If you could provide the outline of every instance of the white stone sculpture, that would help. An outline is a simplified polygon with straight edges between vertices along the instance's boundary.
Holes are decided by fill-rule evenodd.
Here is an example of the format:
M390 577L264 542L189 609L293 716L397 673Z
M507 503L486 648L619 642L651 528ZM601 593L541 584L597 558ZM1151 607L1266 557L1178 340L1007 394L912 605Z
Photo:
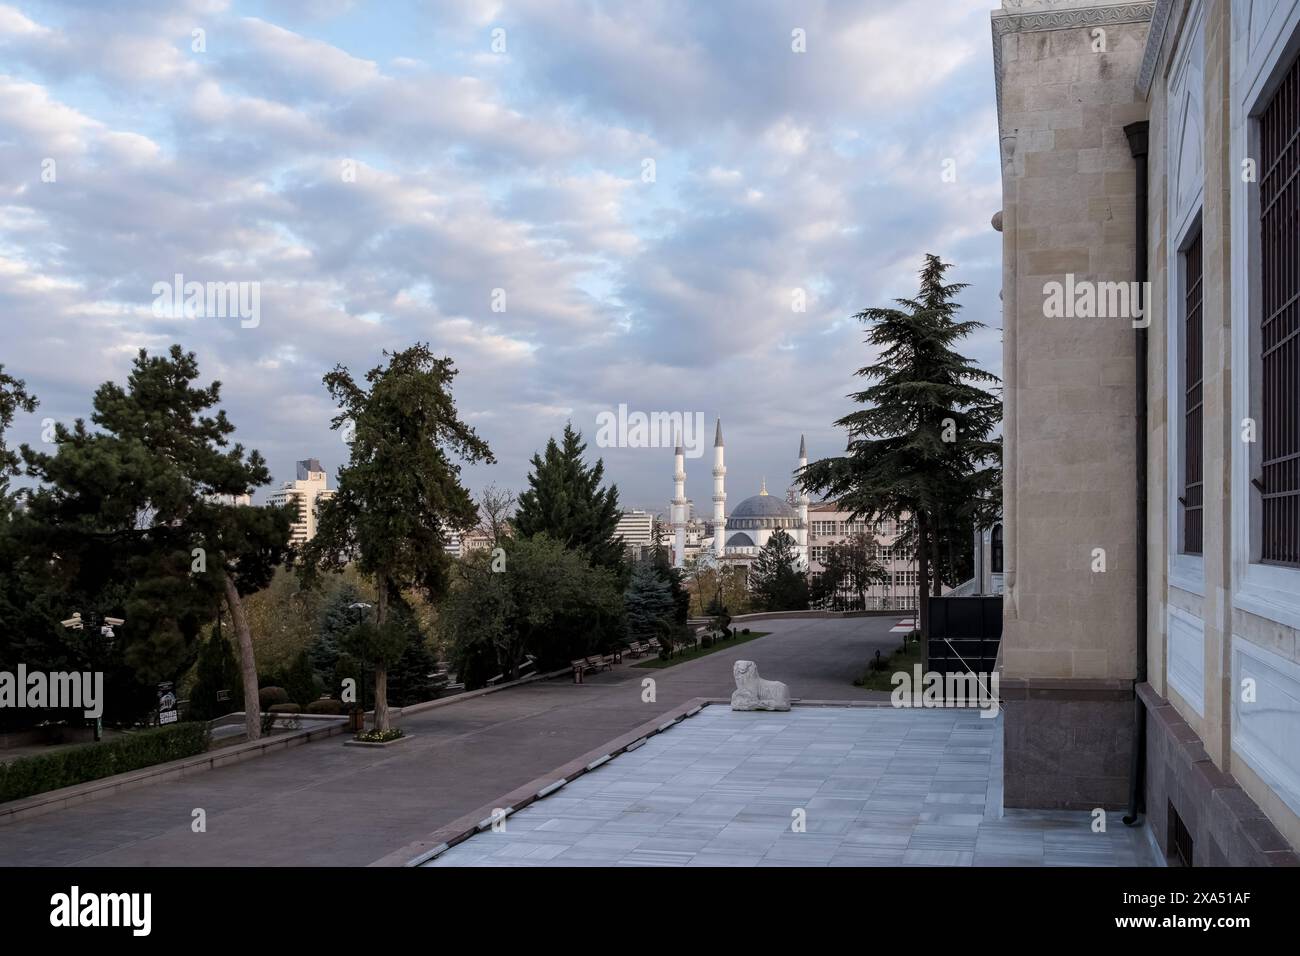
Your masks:
M742 660L735 662L733 667L736 689L731 698L731 709L738 711L753 711L757 710L790 711L790 697L787 685L778 681L766 680L760 677L755 662Z

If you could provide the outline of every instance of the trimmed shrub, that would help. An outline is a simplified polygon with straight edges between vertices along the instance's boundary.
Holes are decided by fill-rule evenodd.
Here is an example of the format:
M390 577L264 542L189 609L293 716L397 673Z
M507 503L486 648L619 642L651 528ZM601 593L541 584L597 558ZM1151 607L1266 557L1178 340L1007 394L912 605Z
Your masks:
M309 714L342 715L344 712L343 706L340 701L332 699L321 699L310 702L304 711Z
M275 714L297 714L302 712L301 706L295 703L284 703L272 705L269 709L270 713Z
M276 686L268 686L260 689L258 694L260 709L264 712L271 710L276 706L290 702L290 697L284 688Z
M45 755L25 757L0 765L0 802L9 801L199 754L206 751L210 741L210 731L206 722L196 721L175 724L131 733L110 741L76 747Z

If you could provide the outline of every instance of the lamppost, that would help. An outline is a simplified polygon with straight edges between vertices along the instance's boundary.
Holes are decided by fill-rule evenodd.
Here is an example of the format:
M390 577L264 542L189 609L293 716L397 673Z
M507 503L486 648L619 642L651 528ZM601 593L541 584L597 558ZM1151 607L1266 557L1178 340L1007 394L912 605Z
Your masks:
M115 637L114 628L125 624L124 619L108 616L100 616L99 634L104 640L105 647L111 644ZM74 612L71 617L60 622L63 627L70 630L82 631L92 621L84 620L79 612ZM94 730L94 742L100 742L102 738L102 714L95 719ZM98 662L102 665L102 659Z
M361 686L361 710L364 715L365 708L365 693L366 677L365 646L363 641L360 648L361 668L359 682ZM374 606L367 602L355 602L347 606L349 610L364 612ZM364 616L362 612L357 617L357 626L361 624Z

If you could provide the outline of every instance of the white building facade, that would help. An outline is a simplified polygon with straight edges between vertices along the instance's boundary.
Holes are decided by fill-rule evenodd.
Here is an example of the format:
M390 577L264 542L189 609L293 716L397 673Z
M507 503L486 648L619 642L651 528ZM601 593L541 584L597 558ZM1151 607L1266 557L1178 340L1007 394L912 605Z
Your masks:
M270 493L269 504L276 506L292 505L296 511L292 525L291 538L292 544L299 545L311 540L316 534L319 502L334 497L336 491L327 487L328 481L327 474L318 459L313 458L296 462L296 480L284 482L280 488Z

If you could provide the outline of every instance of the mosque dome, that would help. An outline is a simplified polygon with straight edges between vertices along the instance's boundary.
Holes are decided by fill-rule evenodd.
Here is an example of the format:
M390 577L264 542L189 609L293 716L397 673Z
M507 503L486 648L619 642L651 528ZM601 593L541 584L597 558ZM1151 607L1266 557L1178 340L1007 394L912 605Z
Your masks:
M748 498L741 502L731 513L730 518L781 518L796 519L797 515L793 508L783 499L766 494L760 494Z

